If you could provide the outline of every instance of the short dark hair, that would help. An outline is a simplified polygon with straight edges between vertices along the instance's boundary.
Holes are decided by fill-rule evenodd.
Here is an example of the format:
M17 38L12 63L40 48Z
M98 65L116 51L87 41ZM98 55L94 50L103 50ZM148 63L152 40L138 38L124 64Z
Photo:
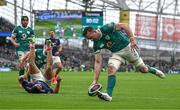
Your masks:
M88 31L92 31L94 29L90 26L88 26L84 28L83 33L83 35L85 38Z
M29 20L28 16L22 16L21 19L21 21L26 20L28 21Z

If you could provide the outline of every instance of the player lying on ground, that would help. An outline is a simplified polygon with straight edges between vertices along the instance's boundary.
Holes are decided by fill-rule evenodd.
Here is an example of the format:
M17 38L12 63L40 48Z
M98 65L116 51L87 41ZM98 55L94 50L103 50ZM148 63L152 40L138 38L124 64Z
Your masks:
M86 38L92 40L94 43L93 48L95 52L95 56L94 73L94 78L92 84L97 84L102 66L102 60L101 49L107 49L111 51L112 53L112 58L111 56L108 62L108 73L107 86L106 93L99 92L98 95L99 98L107 101L111 101L112 99L112 94L116 83L116 79L115 75L121 64L126 60L130 63L134 65L135 65L136 69L143 73L151 73L161 78L164 78L165 76L163 72L155 68L145 65L142 59L136 50L138 48L136 44L134 36L131 30L127 24L120 23L114 24L116 23L110 23L105 25L98 29L94 29L91 27L87 27L84 29L83 34Z
M42 49L35 49L35 63L38 68L42 71L43 71L46 64L46 58L47 60L46 54L47 56L46 51L48 49L44 48L44 50ZM24 66L25 64L25 62L27 62L28 57L30 53L29 52L25 54L20 63L20 66ZM25 72L27 73L24 75L25 79L28 75L28 72ZM56 83L52 83L54 84L58 83L57 82L55 79ZM48 40L46 41L51 42L52 43L49 39L49 41ZM52 82L54 78L53 76L52 80ZM62 79L60 76L59 77ZM54 63L53 64L54 66Z
M32 82L28 82L26 79L25 81L23 77L19 78L19 81L22 85L25 90L30 93L57 93L59 92L60 82L61 81L60 77L57 77L57 84L55 86L54 91L51 87L50 89L49 83L50 83L53 76L52 67L52 48L48 44L49 48L47 48L47 64L45 70L45 74L42 74L40 70L36 65L34 61L35 61L35 48L34 44L30 44L30 53L28 57L29 69L29 73L32 79Z

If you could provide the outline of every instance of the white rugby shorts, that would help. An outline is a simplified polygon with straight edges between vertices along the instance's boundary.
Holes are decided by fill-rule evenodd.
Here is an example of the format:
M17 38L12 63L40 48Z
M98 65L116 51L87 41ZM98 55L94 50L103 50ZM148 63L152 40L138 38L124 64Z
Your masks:
M112 58L111 56L108 62L108 65L110 65L114 67L118 70L121 64L121 63L125 63L125 60L132 64L134 64L137 68L142 66L146 66L145 65L141 57L139 57L139 55L137 51L135 49L134 52L131 52L130 43L128 46L121 50L117 52L112 53Z

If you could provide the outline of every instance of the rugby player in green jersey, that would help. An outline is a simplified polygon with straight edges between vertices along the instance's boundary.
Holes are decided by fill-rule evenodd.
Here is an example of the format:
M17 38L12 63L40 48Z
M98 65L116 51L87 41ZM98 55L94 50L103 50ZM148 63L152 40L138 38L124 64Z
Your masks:
M142 59L139 55L137 51L136 51L138 47L137 47L135 39L133 34L131 30L127 24L119 23L116 24L112 22L103 26L98 29L94 29L91 27L86 27L83 32L83 35L88 39L93 41L94 42L93 47L95 54L94 74L94 78L92 84L92 85L97 83L98 81L102 65L102 56L100 52L101 49L107 49L111 51L113 55L109 58L108 65L108 75L106 93L100 92L100 90L97 94L100 99L107 101L111 101L112 99L112 94L116 83L116 79L115 75L120 66L125 60L134 65L135 65L136 69L143 73L151 73L161 78L164 78L165 76L163 72L157 69L144 64L143 60Z
M27 39L34 37L34 32L31 27L28 26L29 20L27 16L22 16L21 19L21 25L18 26L14 28L13 32L12 33L11 41L14 46L16 47L16 50L18 57L20 63L25 53L29 51L29 40ZM20 66L19 76L24 75L24 70L25 72L24 66L22 67Z

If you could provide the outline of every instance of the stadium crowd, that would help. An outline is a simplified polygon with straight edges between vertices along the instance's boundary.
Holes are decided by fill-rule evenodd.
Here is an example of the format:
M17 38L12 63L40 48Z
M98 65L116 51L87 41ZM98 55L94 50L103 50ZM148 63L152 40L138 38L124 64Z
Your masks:
M15 48L8 42L6 42L6 38L4 36L0 36L0 68L5 68L7 67L13 70L17 70L18 66L15 59L16 59ZM0 18L0 32L12 32L12 31L14 27L14 25L5 19L1 17Z
M14 26L13 24L9 22L5 19L1 17L0 18L0 32L11 32L13 30Z
M91 49L90 48L88 52L86 52L86 49L73 48L68 46L63 46L65 47L62 52L60 56L62 61L62 63L64 66L63 72L64 71L91 71L93 70L94 62L93 50ZM1 57L0 63L0 67L8 67L14 70L18 70L18 66L17 55L15 51L15 47L9 42L6 41L8 40L4 40L0 42L0 59ZM160 60L152 60L144 59L144 62L149 65L158 68L164 72L168 74L169 70L176 69L180 68L180 58L179 60L175 60L173 64L172 61ZM3 18L1 16L0 19L0 32L12 32L14 25L9 22ZM136 71L132 65L130 64L125 64L124 66L123 64L119 70L120 71ZM110 55L108 54L106 54L102 56L106 58L105 59L103 63L103 71L107 71L106 70L108 58Z
M0 62L0 67L5 68L3 67L7 67L13 70L17 70L18 66L17 61L15 60L17 56L16 55L15 51L12 46L8 46L7 44L0 44L0 59L1 57Z
M62 63L64 66L63 72L64 71L92 71L93 69L94 57L91 50L89 54L88 53L84 53L82 49L74 48L64 48L60 56L61 58ZM14 47L10 44L0 44L0 56L1 60L0 63L0 67L9 67L13 69L13 70L17 70L18 69L17 56ZM173 66L171 61L157 60L159 61L153 60L146 60L145 58L144 62L149 65L152 66L156 67L160 69L164 72L167 73L172 69L180 68L180 59L176 61L175 62ZM131 72L132 71L136 71L134 67L130 64L125 64L124 66L123 64L119 70L120 71L127 71ZM106 57L106 59L103 63L104 72L106 70L106 66L108 60L108 56L110 55L105 55L102 57Z

